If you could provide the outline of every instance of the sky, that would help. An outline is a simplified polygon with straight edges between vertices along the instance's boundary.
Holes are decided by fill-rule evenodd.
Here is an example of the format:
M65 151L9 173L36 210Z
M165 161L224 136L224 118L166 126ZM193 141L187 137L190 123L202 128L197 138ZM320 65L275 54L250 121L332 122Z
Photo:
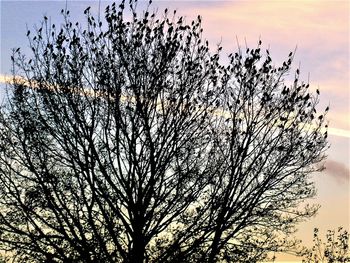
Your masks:
M349 0L288 0L204 1L181 1L154 1L153 8L158 8L160 12L167 7L171 10L176 9L178 14L186 17L186 21L190 22L198 15L202 15L204 35L214 49L219 42L223 47L223 54L237 51L238 46L237 41L241 46L256 47L258 40L262 40L264 48L269 48L273 60L277 65L286 59L290 51L297 50L294 59L294 68L300 67L301 77L305 82L309 79L311 89L321 91L319 108L323 109L329 105L331 110L328 115L330 148L327 153L328 157L325 163L326 171L313 175L318 191L318 196L309 202L321 204L318 216L300 225L296 236L304 241L305 245L311 246L314 226L320 228L320 233L324 235L327 229L335 229L341 225L349 230L349 199L350 122L349 56L350 48L349 41L350 37L349 33L350 17ZM98 13L98 6L97 1L24 1L0 1L1 16L0 37L1 35L0 98L4 90L4 78L10 74L10 62L11 48L21 47L23 51L28 50L28 43L25 35L27 30L38 24L44 15L48 16L54 24L62 20L58 12L66 5L71 12L72 20L81 21L83 17L83 10L91 4L93 12ZM291 255L279 255L278 262L285 262L299 261ZM101 11L108 4L112 1L101 1Z

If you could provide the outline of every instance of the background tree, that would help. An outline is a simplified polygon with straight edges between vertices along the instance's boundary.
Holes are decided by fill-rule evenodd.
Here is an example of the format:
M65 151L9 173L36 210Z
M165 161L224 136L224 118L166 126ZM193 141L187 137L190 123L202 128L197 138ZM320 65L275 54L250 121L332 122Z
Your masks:
M328 230L326 234L326 240L323 242L319 236L319 232L318 228L314 228L314 239L313 237L314 244L312 248L307 250L302 253L304 257L303 262L308 263L319 263L323 262L328 263L333 263L337 262L341 263L350 262L349 237L349 233L340 226L337 231L332 230Z
M318 163L323 159L327 145L324 114L316 115L317 96L308 91L309 85L299 81L299 69L290 84L284 79L291 70L292 52L280 68L274 65L268 51L262 53L260 40L257 47L230 54L228 65L220 61L221 47L210 53L208 42L202 39L201 17L189 24L166 9L162 15L146 10L137 15L136 2L131 1L127 9L123 0L118 8L115 3L105 9L105 21L96 20L86 8L86 25L70 22L69 11L61 10L65 21L59 29L45 18L33 36L27 31L32 54L28 59L17 48L13 55L13 76L7 103L3 105L0 117L0 248L14 254L17 262L252 262L267 258L268 251L283 251L293 247L294 242L285 238L292 234L297 223L315 214L317 206L302 205L304 201L316 193L309 176L312 172L320 170Z

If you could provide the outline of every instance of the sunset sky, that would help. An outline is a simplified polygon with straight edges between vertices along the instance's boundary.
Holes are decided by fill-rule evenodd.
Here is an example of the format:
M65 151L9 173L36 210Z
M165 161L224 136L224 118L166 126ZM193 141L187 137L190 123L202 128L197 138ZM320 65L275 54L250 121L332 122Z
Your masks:
M326 171L313 175L318 191L318 196L309 202L321 204L321 208L317 216L299 226L299 232L295 235L303 240L305 245L311 246L313 227L319 227L323 236L327 229L336 229L339 225L349 229L349 164L350 152L349 143L350 137L349 48L349 15L349 1L302 0L240 1L199 1L155 1L152 8L158 8L160 14L165 8L176 9L178 14L186 16L187 23L200 14L203 18L204 38L208 39L213 51L219 42L223 47L223 55L237 51L237 39L240 46L256 47L258 40L262 40L264 48L269 48L272 59L277 65L287 58L290 51L296 50L294 61L295 70L300 64L301 79L307 81L309 76L311 89L320 89L321 93L319 107L322 111L329 104L330 110L328 117L329 123L329 140L331 145L326 163ZM2 1L0 2L1 12L1 40L0 97L4 89L4 78L10 74L10 62L11 48L21 47L23 51L29 50L26 35L26 25L30 29L42 19L43 15L50 17L52 22L57 24L61 21L60 10L65 7L65 1ZM98 13L98 1L75 1L69 0L67 4L73 21L80 21L84 19L83 10L91 4L93 12ZM286 262L298 259L289 255L280 255L279 262ZM101 11L104 7L112 1L101 1ZM140 1L140 10L145 3Z

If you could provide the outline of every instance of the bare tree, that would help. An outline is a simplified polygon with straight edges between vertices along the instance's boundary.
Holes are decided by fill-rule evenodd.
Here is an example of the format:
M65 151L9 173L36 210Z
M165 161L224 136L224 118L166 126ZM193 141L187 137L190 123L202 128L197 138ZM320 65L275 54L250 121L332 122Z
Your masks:
M324 114L315 115L319 96L308 91L309 85L299 81L299 69L289 85L284 78L290 73L293 52L280 68L273 65L268 51L262 53L260 40L257 47L230 54L228 65L220 61L220 47L214 52L209 51L208 42L202 39L201 17L189 24L167 10L161 15L151 12L149 7L138 15L134 0L126 8L124 1L118 7L115 3L105 9L105 21L98 20L86 9L86 25L71 22L68 11L62 10L64 22L59 29L45 17L40 28L28 35L32 55L26 58L17 48L13 55L13 81L9 86L8 101L2 108L0 119L0 248L13 253L15 262L252 262L266 258L268 252L289 250L295 243L285 238L292 234L297 223L315 214L317 207L301 204L308 198L314 196L316 190L308 175L318 170L327 145Z

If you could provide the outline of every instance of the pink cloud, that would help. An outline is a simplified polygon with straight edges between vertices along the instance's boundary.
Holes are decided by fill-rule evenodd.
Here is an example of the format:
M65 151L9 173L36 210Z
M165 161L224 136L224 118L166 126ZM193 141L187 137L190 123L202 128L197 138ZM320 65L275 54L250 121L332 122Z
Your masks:
M230 34L242 38L246 37L255 42L257 38L261 35L263 39L271 40L288 44L294 48L295 44L309 45L315 48L323 48L328 44L332 46L336 42L339 44L348 44L347 35L349 28L347 24L348 10L348 3L345 1L341 2L319 1L240 1L236 2L229 2L225 5L212 6L211 8L198 8L192 12L199 13L203 16L205 29L210 31L210 34L218 34L222 36L229 37ZM318 41L323 40L323 42Z

